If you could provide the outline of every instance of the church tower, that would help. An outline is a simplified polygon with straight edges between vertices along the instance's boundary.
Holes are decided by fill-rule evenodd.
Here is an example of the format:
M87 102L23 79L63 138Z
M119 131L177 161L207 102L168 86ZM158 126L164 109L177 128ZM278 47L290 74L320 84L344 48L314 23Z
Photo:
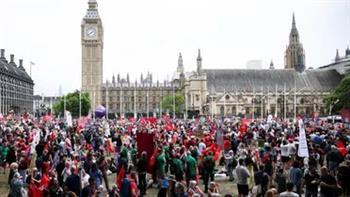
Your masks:
M200 75L201 75L202 71L202 59L200 49L198 49L197 64L197 74Z
M101 92L103 80L103 28L101 19L99 15L98 9L98 5L96 0L89 0L87 12L85 16L82 21L81 28L82 59L82 85L81 90L84 92L88 92L90 97L91 103L91 110L95 110L97 106L101 104L101 98L102 100Z
M303 47L301 43L300 43L298 30L297 30L296 26L294 13L293 12L292 27L289 38L289 44L286 50L285 55L285 69L294 69L299 72L303 72L305 69L305 56Z
M182 55L180 52L179 55L178 60L177 73L183 73L184 72L184 68L183 63Z

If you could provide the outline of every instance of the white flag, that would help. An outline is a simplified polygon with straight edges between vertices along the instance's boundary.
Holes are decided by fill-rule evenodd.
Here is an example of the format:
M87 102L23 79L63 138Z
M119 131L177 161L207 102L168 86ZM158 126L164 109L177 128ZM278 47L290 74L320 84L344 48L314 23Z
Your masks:
M298 156L301 157L309 157L308 147L307 144L305 131L303 121L301 120L299 120L299 139Z
M66 111L66 121L68 126L71 127L73 126L72 118L71 114L67 109Z

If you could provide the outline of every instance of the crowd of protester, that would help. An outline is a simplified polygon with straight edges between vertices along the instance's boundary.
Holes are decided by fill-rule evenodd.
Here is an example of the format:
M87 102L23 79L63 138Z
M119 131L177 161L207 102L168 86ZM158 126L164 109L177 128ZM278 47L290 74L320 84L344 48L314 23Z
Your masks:
M257 120L230 118L211 120L208 116L190 120L174 119L167 116L160 118L142 118L138 120L121 118L112 120L95 119L74 120L71 125L63 120L52 118L31 118L27 116L11 116L0 120L0 159L3 171L8 177L9 193L10 197L75 196L87 197L96 196L126 197L147 196L150 187L156 187L156 195L161 196L182 197L210 196L208 197L225 196L289 197L305 195L307 197L325 197L350 196L350 157L349 132L342 123L334 123L326 121L304 120L309 157L299 157L298 151L300 126L296 123L274 119ZM140 150L142 139L137 138L139 132L153 135L152 141L142 142L154 151ZM223 183L229 187L224 189ZM234 186L238 189L234 193Z

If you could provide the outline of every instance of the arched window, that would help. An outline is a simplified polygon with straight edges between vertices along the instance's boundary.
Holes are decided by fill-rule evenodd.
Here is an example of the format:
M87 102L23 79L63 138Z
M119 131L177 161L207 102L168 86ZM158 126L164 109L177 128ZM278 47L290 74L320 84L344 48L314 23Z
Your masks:
M236 106L233 106L232 109L232 115L236 115L237 114L236 111Z
M224 115L224 107L222 105L220 108L220 114L223 115Z

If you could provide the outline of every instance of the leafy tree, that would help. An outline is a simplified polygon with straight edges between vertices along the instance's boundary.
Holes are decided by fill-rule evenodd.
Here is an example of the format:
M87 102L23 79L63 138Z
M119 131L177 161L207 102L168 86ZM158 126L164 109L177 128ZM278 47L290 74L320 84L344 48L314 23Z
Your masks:
M346 75L348 76L345 76L335 89L328 95L326 99L328 109L331 105L332 109L332 112L339 112L341 109L346 108L350 108L350 75Z
M184 105L185 100L183 95L179 93L176 93L175 96L175 113L178 114L183 113ZM173 112L173 95L165 95L162 101L162 105L163 111L168 110L169 112Z
M80 93L77 89L76 91L72 93L68 93L65 97L66 103L66 110L70 111L73 117L78 117L79 115L79 101ZM82 93L81 96L81 115L84 116L88 115L90 108L91 105L89 95L88 93ZM64 97L62 97L53 107L53 109L56 115L61 114L59 115L63 116L64 106Z

